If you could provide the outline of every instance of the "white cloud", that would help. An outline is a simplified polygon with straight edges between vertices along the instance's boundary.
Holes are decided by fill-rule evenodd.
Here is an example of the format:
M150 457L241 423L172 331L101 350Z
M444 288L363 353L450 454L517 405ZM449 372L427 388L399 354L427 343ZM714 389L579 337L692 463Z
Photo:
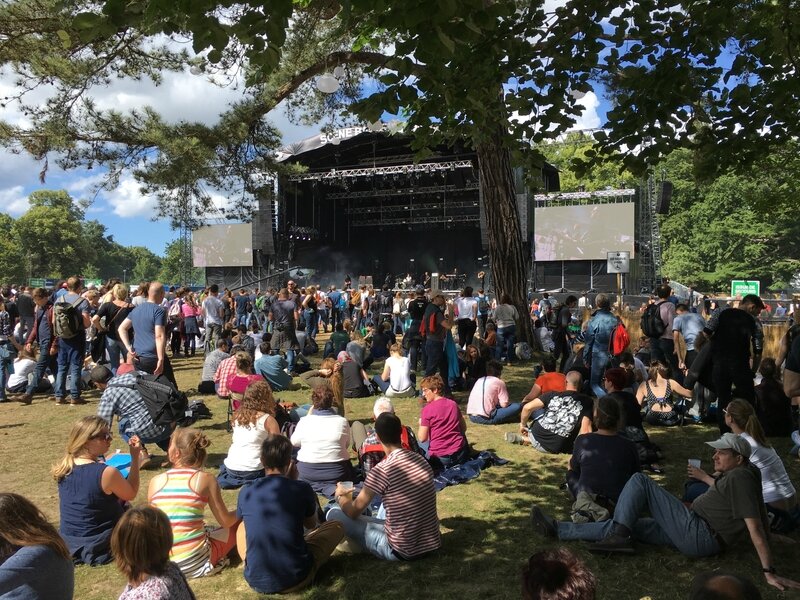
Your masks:
M106 200L116 215L124 218L137 217L151 217L155 211L157 200L155 197L142 195L140 188L140 184L135 181L132 176L129 175L122 178L118 187L111 191L104 194Z
M600 105L600 101L596 94L591 91L577 101L577 104L583 107L583 113L577 119L576 124L570 129L575 130L595 129L601 127L601 121L598 112Z
M20 184L12 187L4 189L0 189L0 209L12 216L17 217L25 213L29 207L27 196L24 192L24 189Z

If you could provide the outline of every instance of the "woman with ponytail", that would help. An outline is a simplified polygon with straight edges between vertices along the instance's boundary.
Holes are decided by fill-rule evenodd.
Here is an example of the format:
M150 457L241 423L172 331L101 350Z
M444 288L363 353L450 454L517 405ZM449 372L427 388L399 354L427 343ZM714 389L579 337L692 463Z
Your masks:
M137 436L132 436L128 442L131 456L131 465L127 480L117 469L104 464L104 457L109 451L112 438L108 422L97 416L86 416L75 423L70 431L65 454L61 461L52 467L51 472L58 484L60 513L60 531L75 562L96 565L111 562L110 537L114 527L122 515L125 502L132 501L138 494L141 444Z
M239 522L235 510L228 510L223 500L220 487L215 477L203 470L210 442L202 431L192 428L177 428L172 435L168 452L168 457L174 468L151 479L148 491L148 501L166 514L169 519L174 538L170 559L177 564L186 577L193 578L215 574L228 565L228 555L236 546L236 532ZM203 513L207 504L221 527L214 529L206 526Z
M772 516L779 516L781 523L780 530L786 532L800 525L800 510L797 501L795 488L790 480L782 461L766 439L764 432L751 404L741 399L735 399L730 402L724 411L726 425L736 434L745 439L752 448L750 463L760 470L762 479L762 495ZM772 518L773 529L776 529L776 519Z

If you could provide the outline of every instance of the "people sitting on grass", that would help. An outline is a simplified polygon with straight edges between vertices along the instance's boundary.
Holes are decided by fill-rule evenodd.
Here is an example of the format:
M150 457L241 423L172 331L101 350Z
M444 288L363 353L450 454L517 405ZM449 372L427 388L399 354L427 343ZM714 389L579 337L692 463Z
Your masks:
M738 435L748 443L751 449L749 463L760 470L763 499L767 506L772 530L781 533L787 533L800 526L800 508L797 501L796 490L786 471L783 461L769 443L751 405L746 401L739 399L733 399L725 410L725 423L734 434ZM699 469L694 469L689 476L698 481L695 493L700 493L715 483L714 477Z
M335 329L329 340L331 344L331 352L330 356L338 356L339 352L344 351L347 345L350 341L349 333L344 330L344 326L342 322L338 322L335 327ZM325 358L327 358L326 354Z
M344 380L342 372L342 363L338 362L335 358L325 358L321 363L319 369L306 372L300 375L301 381L313 389L320 387L325 387L331 389L334 395L333 405L337 412L341 416L345 416L344 391Z
M233 410L238 410L244 393L248 385L255 381L264 381L264 378L260 375L253 373L253 361L251 355L246 351L242 350L233 354L236 361L236 371L229 376L227 382L227 388L230 394L231 399L231 403Z
M486 369L489 353L488 347L477 340L473 340L473 342L466 346L463 359L464 369L464 390L471 390L477 380L486 376Z
M576 439L566 478L569 491L575 498L581 491L600 497L599 504L612 508L629 478L640 470L638 452L633 442L619 435L619 424L621 417L619 405L612 396L608 395L596 400L594 410L594 424L596 432L579 435Z
M195 578L215 574L229 564L228 555L236 546L236 529L239 523L235 511L228 510L222 497L221 490L216 478L203 470L210 442L203 432L193 428L178 428L172 435L168 455L173 468L154 477L150 482L148 490L148 502L155 507L161 509L169 518L173 534L173 544L170 556L187 578ZM208 504L220 528L205 527L204 511Z
M673 399L673 393L688 399L692 399L692 391L684 387L673 378L670 366L658 360L653 360L648 370L648 379L642 383L637 391L637 399L645 412L645 420L648 424L656 426L670 426L677 425L680 420L679 410L686 410L683 408L678 409Z
M390 356L386 359L382 373L373 377L373 381L383 394L391 398L413 397L417 394L414 385L411 375L410 362L408 357L403 356L402 347L402 343L396 342L390 348Z
M214 381L218 397L226 400L230 398L230 391L228 387L228 382L231 376L236 373L237 365L237 361L236 354L242 350L241 346L237 345L232 345L230 351L230 356L222 360L219 364L214 375Z
M127 583L118 600L195 600L195 597L185 577L176 564L170 561L170 554L173 544L173 534L168 517L164 512L151 506L143 506L129 509L122 517L113 531L111 542L111 546L117 568L125 578Z
M292 472L292 444L284 436L268 434L261 444L260 461L264 466L264 476L243 488L238 497L237 515L242 521L237 534L239 555L244 563L244 578L252 589L263 594L300 592L311 584L320 566L327 560L344 536L342 524L332 521L320 524L318 518L319 507L316 495L308 483L296 480L296 473Z
M493 425L517 421L522 407L520 403L510 403L506 383L501 379L503 366L498 361L492 360L487 364L485 376L478 379L473 387L468 400L467 413L471 422L480 425Z
M550 392L560 392L566 390L566 376L562 373L556 370L557 364L556 360L553 356L548 354L542 358L541 363L544 372L537 377L527 395L523 397L522 404L525 404Z
M619 434L633 442L636 446L641 466L654 472L660 473L661 469L658 463L661 457L661 451L659 447L651 442L647 433L644 429L640 406L635 396L628 389L629 373L621 367L606 369L602 383L609 397L613 398L618 404L620 413Z
M661 546L671 546L690 558L718 555L729 548L739 548L742 542L749 538L755 549L767 583L779 589L800 589L800 583L776 574L768 536L769 523L762 498L760 472L749 463L751 448L747 441L735 434L726 433L718 440L706 443L714 449L714 469L719 474L713 487L696 499L690 508L647 476L640 473L633 475L623 489L616 505L613 520L591 523L560 522L548 516L536 505L532 506L531 517L535 529L542 535L563 540L583 540L595 542L588 547L592 552L635 554L634 541Z
M299 420L291 438L292 444L299 449L297 456L297 467L300 479L309 483L316 492L331 497L336 481L353 481L354 475L349 453L350 437L350 428L346 419L338 414L333 406L334 396L331 388L319 387L312 391L312 412Z
M129 437L128 441L131 458L130 470L126 479L118 470L105 464L102 458L108 453L112 438L109 422L100 416L86 416L77 421L72 427L68 437L65 456L51 468L51 473L58 484L60 519L60 532L74 561L92 566L105 564L111 561L110 541L112 530L124 512L123 503L133 501L138 492L141 444L136 436Z
M101 364L94 367L90 373L91 380L102 393L98 406L97 413L111 427L115 414L118 420L118 431L123 440L127 442L135 435L141 444L142 466L149 462L150 456L144 444L154 444L166 452L169 446L169 438L176 423L157 425L136 385L138 372L133 370L114 377L109 369ZM121 364L119 372L123 370Z
M65 542L56 529L33 503L19 494L0 492L0 598L38 600L72 600L74 591L74 572L73 557Z
M358 495L354 499L352 489L339 483L336 488L336 505L327 513L327 522L341 522L348 540L360 549L385 560L396 561L421 558L440 548L441 542L432 469L421 455L401 447L402 424L395 415L387 412L378 415L374 429L387 457L370 470ZM364 512L376 496L381 496L384 519L364 516ZM432 385L427 377L422 386Z
M697 574L692 581L687 600L762 600L762 595L752 580L735 573L715 569Z
M276 404L269 384L264 380L251 382L247 387L238 410L232 415L232 442L227 455L220 468L217 480L222 489L236 489L264 476L264 468L260 461L261 444L269 433L280 435L280 426L275 416Z
M254 361L254 372L262 377L267 381L274 392L278 392L291 389L299 389L296 384L293 388L292 379L288 372L288 363L284 357L279 354L271 354L271 347L270 342L262 341L259 346L261 356Z
M567 600L595 600L597 581L595 576L578 556L566 548L552 548L535 553L528 560L522 571L522 600Z
M344 389L343 393L345 398L360 398L369 396L370 392L366 385L368 377L364 369L355 358L348 351L340 353L337 359L341 366Z
M529 444L538 451L555 454L572 452L574 442L578 435L592 432L592 418L593 407L591 398L579 392L582 385L582 376L576 371L569 371L566 375L566 390L562 392L549 392L523 406L520 418L520 435L507 431L506 440L517 443Z
M388 357L390 353L390 347L397 342L392 329L392 323L388 322L381 322L376 328L371 340L370 351L373 360L380 360Z
M761 360L759 367L759 372L762 376L762 380L755 388L757 417L763 427L765 434L770 437L788 437L793 430L792 407L791 399L784 393L783 385L779 378L779 371L773 358L768 357Z
M424 378L419 385L425 402L422 408L417 435L417 439L435 471L440 471L469 460L469 447L466 436L466 422L456 403L452 399L441 396L444 385L442 378L438 374Z
M353 421L351 427L353 446L357 453L362 476L366 476L369 470L385 458L385 454L373 428L365 426L362 421ZM413 431L410 427L404 425L401 434L401 447L423 455ZM394 406L389 398L381 395L375 402L373 408L374 420L385 412L395 414Z
M222 338L216 339L216 349L206 355L204 361L202 371L201 380L198 386L198 392L202 394L210 395L218 393L217 386L215 383L215 374L220 364L225 360L230 358L229 349L229 340Z

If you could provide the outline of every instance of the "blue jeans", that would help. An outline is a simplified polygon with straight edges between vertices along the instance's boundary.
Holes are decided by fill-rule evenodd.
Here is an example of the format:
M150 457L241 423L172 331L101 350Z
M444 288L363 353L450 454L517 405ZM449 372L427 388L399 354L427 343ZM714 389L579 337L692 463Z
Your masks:
M296 363L296 351L290 349L286 351L287 369L289 373L295 372L294 371Z
M346 537L358 544L364 550L381 559L395 561L400 560L393 552L387 537L383 520L372 517L360 516L356 519L350 518L336 505L327 513L326 520L339 522L343 525Z
M591 360L590 385L593 393L599 398L603 396L607 393L602 384L602 380L606 369L609 365L609 353L605 350L600 350L594 349L591 355Z
M107 336L106 339L106 346L109 358L109 363L112 371L115 375L120 363L120 359L125 360L127 359L127 351L122 343Z
M516 325L512 325L505 327L498 327L496 333L495 359L500 360L505 356L508 362L512 363L515 358L514 348L516 341Z
M142 444L153 443L166 452L168 449L172 430L167 426L164 427L162 433L156 436L146 437L140 435L134 431L128 433L128 429L130 425L130 419L125 416L119 418L118 423L118 430L121 438L127 443L132 435L139 435Z
M36 366L25 393L31 395L35 393L39 385L42 378L49 367L54 376L57 374L57 370L55 357L49 354L49 341L45 339L45 343L40 345L39 354Z
M628 527L632 532L632 537L638 541L649 544L674 547L683 554L690 557L702 557L716 555L722 550L708 525L697 515L686 507L681 501L642 473L636 473L627 482L621 493L614 512L614 519L597 523L576 524L571 522L558 522L558 536L560 540L580 540L597 541L609 534L615 522ZM644 512L649 512L652 518L639 518Z
M327 308L318 308L318 315L317 332L320 320L323 324L324 332L328 333L327 332L329 321L329 312Z
M10 340L5 342L0 342L0 345L3 345L8 353L8 357L6 358L0 359L0 399L6 400L6 384L8 380L8 375L10 374L16 354L16 350Z
M20 317L20 321L21 325L20 329L20 333L17 339L19 344L24 345L26 339L35 325L35 317Z
M58 370L55 381L54 394L55 398L65 398L67 378L70 377L70 397L77 400L80 396L81 373L85 354L85 338L82 331L76 337L66 340L60 338L59 343L57 360Z
M304 309L303 314L306 326L306 332L308 336L312 338L312 339L316 337L318 330L318 315L316 310Z
M237 313L236 316L236 325L237 327L241 325L247 327L248 319L248 313Z
M521 412L522 407L521 403L510 403L507 407L497 407L492 413L491 417L487 418L480 415L469 415L469 420L473 423L483 425L493 425L511 422L516 422Z

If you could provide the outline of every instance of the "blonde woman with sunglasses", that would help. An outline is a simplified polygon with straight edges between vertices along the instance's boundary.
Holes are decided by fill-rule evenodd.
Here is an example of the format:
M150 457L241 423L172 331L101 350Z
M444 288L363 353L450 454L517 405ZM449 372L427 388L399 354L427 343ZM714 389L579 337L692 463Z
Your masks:
M104 456L109 452L112 438L108 422L98 416L86 416L75 423L70 432L64 457L50 470L58 484L60 513L60 531L75 562L96 565L105 564L111 561L110 541L112 530L123 514L125 502L132 501L138 494L141 445L138 437L134 436L128 441L131 457L131 465L127 480L118 470L104 463Z

